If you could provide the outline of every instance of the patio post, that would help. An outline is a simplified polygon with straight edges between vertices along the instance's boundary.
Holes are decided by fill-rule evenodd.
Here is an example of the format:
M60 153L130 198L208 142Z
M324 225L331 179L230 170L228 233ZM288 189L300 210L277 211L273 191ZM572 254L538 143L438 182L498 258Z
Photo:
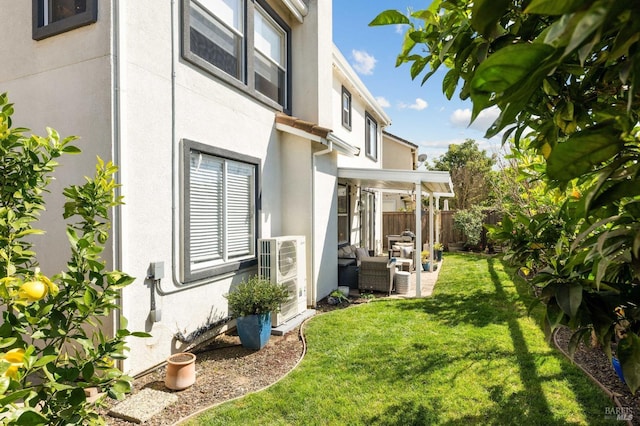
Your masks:
M415 189L416 197L416 208L414 209L415 213L416 227L415 239L414 262L416 273L416 297L421 297L421 262L422 240L422 182L417 180Z
M428 235L429 245L429 257L430 261L429 266L429 272L432 272L434 269L434 251L433 247L434 239L434 210L433 197L433 193L429 193L429 231Z
M435 203L435 221L436 219L435 226L435 242L437 243L441 242L440 241L441 217L439 205L440 196L436 196Z

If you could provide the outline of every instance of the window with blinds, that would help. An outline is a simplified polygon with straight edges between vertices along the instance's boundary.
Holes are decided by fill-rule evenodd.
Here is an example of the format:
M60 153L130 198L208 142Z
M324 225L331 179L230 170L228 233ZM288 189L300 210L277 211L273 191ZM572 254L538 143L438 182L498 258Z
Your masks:
M213 155L191 148L189 154L188 181L186 210L187 224L186 229L187 233L186 254L188 270L190 274L240 260L255 258L256 223L255 219L256 205L255 185L256 181L256 165Z

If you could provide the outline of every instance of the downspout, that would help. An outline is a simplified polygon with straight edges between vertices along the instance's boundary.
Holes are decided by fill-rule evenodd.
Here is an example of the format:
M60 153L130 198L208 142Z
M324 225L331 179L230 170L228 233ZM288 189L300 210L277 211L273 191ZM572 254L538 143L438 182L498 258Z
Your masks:
M312 153L312 181L311 185L312 207L312 226L311 233L312 239L311 243L312 247L311 254L311 278L312 282L311 289L311 296L312 304L315 308L317 301L317 282L315 282L316 274L316 240L315 236L316 216L316 198L315 194L316 184L316 176L317 168L316 159L320 156L332 153L333 151L333 141L328 140L327 148L323 150Z
M112 39L112 80L112 157L115 164L119 167L121 166L121 126L121 86L122 62L120 59L120 39L121 35L120 24L120 13L119 0L113 1L112 20L112 30L113 34ZM113 265L114 270L122 270L122 215L121 206L116 206L113 210L112 228ZM122 289L118 290L119 295L117 303L120 314L114 316L113 321L114 333L121 328L121 319L123 309L122 300ZM115 189L116 198L120 197L121 193L120 184L122 184L122 171L120 168L116 176L116 181L118 185ZM123 360L118 360L118 369L123 370L124 365Z
M171 0L171 130L172 194L172 228L171 232L172 246L171 277L174 288L170 290L163 289L161 279L154 285L157 293L161 296L165 296L194 288L211 282L211 280L205 280L185 286L181 281L178 273L180 266L180 242L178 237L180 230L180 202L179 198L180 190L180 160L179 145L177 137L176 120L176 66L177 60L176 53L178 49L176 46L176 33L177 29L176 22L176 0Z

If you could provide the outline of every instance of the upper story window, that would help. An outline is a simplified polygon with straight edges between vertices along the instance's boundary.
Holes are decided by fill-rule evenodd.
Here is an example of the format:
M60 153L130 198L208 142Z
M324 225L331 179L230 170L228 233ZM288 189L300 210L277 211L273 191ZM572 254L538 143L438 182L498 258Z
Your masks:
M284 102L286 95L286 64L287 60L286 53L286 49L287 33L260 7L256 5L256 12L254 15L254 37L255 59L255 89L281 105L285 106Z
M185 141L185 171L184 234L185 281L191 281L233 271L256 263L257 213L258 186L257 179L260 161L255 159L190 141Z
M32 39L39 40L68 31L83 26L88 25L97 21L97 0L32 0Z
M338 190L338 243L341 244L348 243L350 238L349 225L349 208L348 187L345 185L339 184L337 188Z
M365 112L365 151L367 156L376 161L378 157L378 132L377 123L372 116Z
M343 86L342 89L342 125L347 129L351 130L351 114L352 100L350 92Z
M272 106L278 106L286 112L290 112L290 30L286 25L263 0L184 0L183 56L192 63L201 67L218 78Z

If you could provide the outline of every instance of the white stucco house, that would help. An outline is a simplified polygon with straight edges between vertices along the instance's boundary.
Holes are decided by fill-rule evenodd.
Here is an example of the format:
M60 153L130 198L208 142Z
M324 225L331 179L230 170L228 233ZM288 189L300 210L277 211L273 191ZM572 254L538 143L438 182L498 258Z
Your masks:
M382 140L383 158L383 168L388 169L416 170L419 164L418 157L418 145L405 139L383 130ZM383 212L390 212L415 209L415 198L412 191L404 193L387 193L383 194L383 204L382 208Z
M448 174L405 174L381 169L382 129L391 122L332 43L331 1L305 0L36 0L4 2L0 22L0 53L5 60L0 68L0 92L7 92L16 109L14 121L40 135L48 125L65 135L79 135L82 155L62 158L41 223L47 234L35 242L42 270L51 275L63 269L67 258L61 189L93 173L96 156L113 160L120 168L118 178L126 205L113 210L113 232L104 255L109 265L137 277L136 282L123 290L120 305L130 329L151 332L152 338L130 340L130 355L121 368L134 375L162 363L171 353L188 348L194 341L175 336L199 335L200 339L233 327L224 295L245 278L256 273L261 239L284 236L303 236L300 298L310 307L337 287L337 250L341 239L380 250L381 189L413 188L431 193L452 191ZM346 193L350 194L346 211L340 207ZM119 326L115 317L110 328Z

